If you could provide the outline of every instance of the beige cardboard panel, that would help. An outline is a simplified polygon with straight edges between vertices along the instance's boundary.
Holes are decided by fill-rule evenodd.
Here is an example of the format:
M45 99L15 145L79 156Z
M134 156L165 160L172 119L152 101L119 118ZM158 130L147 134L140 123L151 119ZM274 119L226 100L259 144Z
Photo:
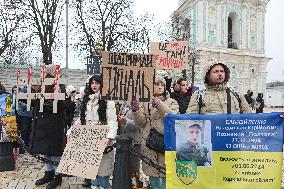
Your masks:
M65 148L60 162L57 169L58 172L66 174L80 177L90 179L95 179L97 174L105 147L106 147L104 143L106 139L107 134L109 131L109 127L106 125L74 125L72 130L71 139L67 144Z
M155 63L156 59L155 56L151 55L125 53L103 52L102 57L103 88L102 93L102 97L107 100L120 101L131 101L133 95L138 101L145 102L149 102L153 97L153 89L155 70Z
M18 100L21 99L27 99L27 111L30 111L30 104L32 99L40 99L40 108L39 112L43 112L43 109L44 99L52 99L54 100L53 105L53 113L57 113L57 101L60 100L65 100L65 93L29 93L25 93L19 92L21 93L18 93L16 98L17 98L16 104L18 104ZM18 109L18 105L16 105L17 111Z
M65 93L23 93L21 92L17 94L17 98L20 99L28 99L26 98L35 99L42 99L44 96L44 99L52 99L61 100L65 100Z
M158 55L156 63L156 69L169 69L180 70L188 68L189 59L188 54L188 43L185 41L177 41L175 42L151 42L150 45L150 53L153 54Z
M61 93L60 91L59 84L65 84L67 80L66 78L60 78L60 73L58 70L56 77L57 78L45 78L43 82L42 82L41 78L31 78L29 82L28 79L18 78L17 79L17 86L19 87L28 85L28 89L27 93L23 93L19 92L18 93L16 97L17 101L16 102L16 110L18 110L18 100L21 99L26 99L27 101L27 111L30 111L31 101L33 99L40 99L40 107L39 112L43 112L43 109L44 99L52 99L54 100L53 105L53 113L57 113L57 104L58 100L65 100L65 93ZM55 89L56 87L56 89L54 93L43 93L45 92L37 93L31 93L31 86L34 85L39 85L42 91L44 90L46 85L54 85L52 84L56 83Z
M31 81L32 85L40 85L41 83L41 79L39 78L32 78ZM18 83L20 86L23 85L28 85L28 80L25 78L20 78L18 82ZM44 81L46 86L47 85L51 85L53 84L55 79L53 78L47 78ZM63 84L67 83L67 79L65 78L59 78L58 82L60 83L58 84Z

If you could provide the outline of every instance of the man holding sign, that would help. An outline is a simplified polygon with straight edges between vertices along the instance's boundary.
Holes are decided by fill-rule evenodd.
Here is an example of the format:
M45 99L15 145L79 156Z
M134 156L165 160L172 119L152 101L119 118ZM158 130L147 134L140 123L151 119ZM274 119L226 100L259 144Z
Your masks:
M191 188L211 188L213 189L234 188L238 187L243 189L252 188L277 188L280 183L279 178L280 172L276 171L279 166L277 163L282 162L282 152L283 125L275 116L279 117L279 114L270 115L268 114L259 115L249 114L251 111L244 97L227 86L230 76L230 71L225 64L218 62L212 62L209 67L205 70L204 81L206 89L195 92L192 97L187 110L188 115L182 116L170 116L166 118L165 125L165 133L168 133L165 137L167 154L167 169L169 189L186 187ZM201 131L198 125L202 125L202 129L207 131L202 132L201 143L207 147L212 148L212 162L210 167L198 167L208 165L206 155L208 151L192 147L196 137L185 135L185 139L190 141L185 144L181 137L183 133L178 134L177 129L183 131L186 129L196 134ZM210 115L193 115L195 114L212 114ZM215 115L217 114L233 114L231 115ZM173 143L169 138L174 139Z

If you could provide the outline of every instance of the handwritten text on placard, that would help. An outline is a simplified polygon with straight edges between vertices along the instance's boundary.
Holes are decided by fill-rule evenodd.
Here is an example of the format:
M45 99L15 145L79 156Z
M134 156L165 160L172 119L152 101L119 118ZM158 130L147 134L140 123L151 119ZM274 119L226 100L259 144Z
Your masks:
M145 102L149 102L153 95L153 87L155 70L155 66L156 56L148 54L132 54L128 53L108 52L103 52L102 54L103 60L102 65L103 81L103 85L102 98L107 100L122 101L130 101L134 96L138 101Z
M105 125L74 125L73 128L70 141L67 144L64 150L64 152L58 167L57 170L58 172L70 175L77 176L90 179L95 179L98 171L103 154L105 147L106 147L104 143L106 139L106 136L109 130L109 127Z
M150 53L153 54L158 55L157 60L156 68L159 69L177 69L179 70L187 68L188 64L188 46L186 41L178 41L176 42L151 42L150 45Z

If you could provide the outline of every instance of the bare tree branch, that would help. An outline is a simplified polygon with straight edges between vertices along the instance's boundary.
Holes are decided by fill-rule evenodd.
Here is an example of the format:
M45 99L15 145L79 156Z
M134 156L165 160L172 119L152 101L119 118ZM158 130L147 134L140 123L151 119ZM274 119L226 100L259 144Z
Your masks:
M144 48L146 50L148 43L141 43L146 41L144 40L140 40L144 38L149 38L148 32L142 32L143 27L140 27L148 24L151 22L151 18L142 20L135 17L133 13L133 0L96 0L94 4L92 0L79 0L76 7L77 11L77 21L81 27L83 34L84 32L85 38L82 39L88 47L91 56L96 50L96 44L99 43L102 45L103 50L114 51L137 51ZM140 37L141 39L137 39ZM146 35L148 36L141 36Z
M18 5L21 9L26 11L28 16L29 23L33 26L31 29L38 37L40 42L41 51L43 58L43 62L46 64L52 64L53 53L54 43L57 36L58 30L60 26L61 16L62 9L65 2L64 0L19 0Z

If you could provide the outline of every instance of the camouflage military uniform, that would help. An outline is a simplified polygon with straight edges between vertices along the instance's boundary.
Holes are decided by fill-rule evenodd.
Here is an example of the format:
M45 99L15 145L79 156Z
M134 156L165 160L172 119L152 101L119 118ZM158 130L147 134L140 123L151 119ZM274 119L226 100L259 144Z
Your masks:
M209 151L208 150L208 149L204 147L200 147L197 143L197 145L192 143L188 141L188 142L182 145L177 151L177 160L188 161L192 161L192 160L196 161L197 165L200 166L204 166L206 162L210 163L207 156Z

